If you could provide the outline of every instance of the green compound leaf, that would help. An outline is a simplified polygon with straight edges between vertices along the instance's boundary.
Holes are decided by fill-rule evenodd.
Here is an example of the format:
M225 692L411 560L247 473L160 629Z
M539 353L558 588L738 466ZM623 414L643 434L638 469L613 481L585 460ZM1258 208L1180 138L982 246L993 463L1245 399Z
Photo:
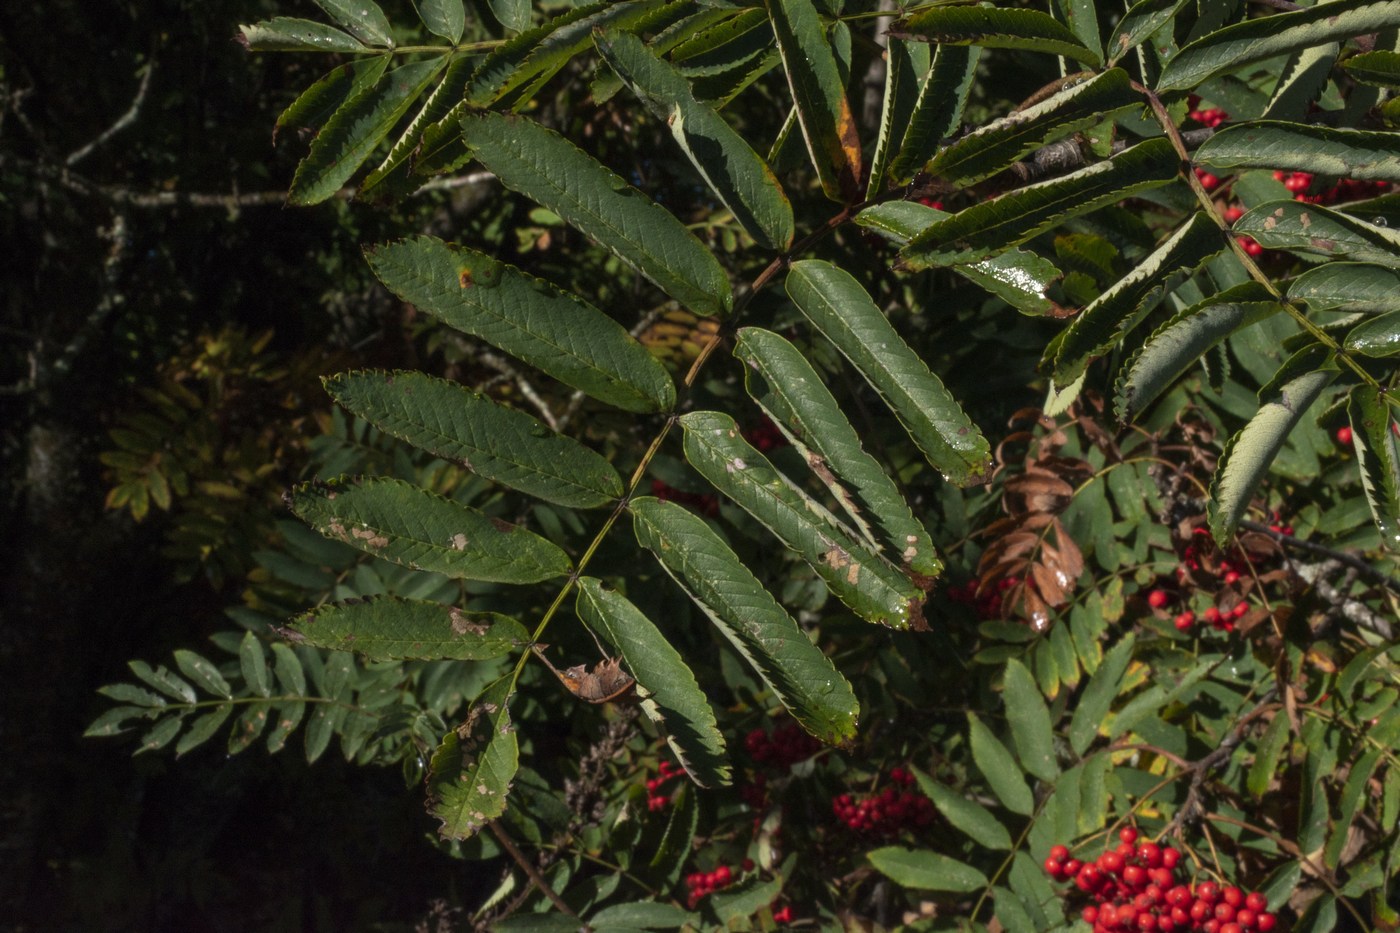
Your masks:
M1170 142L1164 139L1153 139L1137 144L1112 158L1056 179L1027 186L993 200L976 204L924 230L900 252L902 267L913 270L972 262L1020 244L1069 217L1076 216L1104 207L1140 192L1168 184L1176 178L1180 165Z
M420 18L428 30L454 44L460 42L465 29L465 8L463 0L414 0Z
M1233 25L1205 35L1182 48L1166 65L1157 84L1158 92L1188 90L1215 76L1258 61L1335 41L1340 41L1400 26L1400 0L1337 0L1310 8L1260 17Z
M702 787L726 786L731 781L730 768L725 756L725 743L717 727L714 713L694 674L658 627L620 593L605 588L600 580L583 576L578 582L576 610L585 624L618 652L638 685L650 695L642 704L666 733L668 744L692 779Z
M341 651L352 651L370 660L484 660L503 656L529 642L529 634L519 621L494 612L468 612L436 602L381 596L324 606L298 616L283 633L294 643Z
M1278 200L1263 203L1250 210L1234 224L1233 231L1238 235L1248 235L1267 248L1288 250L1328 258L1342 258L1400 268L1400 233L1386 227L1361 221L1338 211L1290 200Z
M1079 755L1083 755L1098 734L1123 686L1123 678L1131 660L1136 634L1131 632L1108 652L1091 678L1075 708L1068 731L1071 748Z
M1221 455L1211 487L1208 520L1214 539L1222 547L1227 544L1247 510L1256 491L1292 429L1339 373L1335 363L1322 347L1310 346L1302 349L1285 363L1271 384L1262 391L1263 404L1242 430L1230 439Z
M709 12L719 16L700 23L692 34L680 38L671 53L671 60L687 77L696 78L723 74L753 61L774 48L772 28L766 10L757 7L741 10L714 10Z
M864 451L857 434L818 373L796 347L778 334L757 328L740 329L733 354L743 363L746 389L772 421L802 453L808 464L873 547L878 545L870 525L878 526L891 553L913 572L933 579L944 569L927 531L915 518L900 491L876 459Z
M555 132L526 119L493 114L463 116L463 131L474 156L507 187L537 201L607 248L698 315L720 315L730 310L732 298L728 277L716 259L677 218Z
M197 694L192 686L163 666L159 666L153 669L143 661L134 660L128 662L128 667L136 677L165 695L183 703L194 703L198 699Z
M1352 440L1366 497L1383 543L1392 550L1400 550L1400 454L1387 401L1375 387L1363 385L1351 389L1347 409L1352 432Z
M1288 292L1288 298L1305 302L1312 310L1354 313L1382 314L1400 310L1400 269L1361 263L1329 262L1305 272L1291 282Z
M508 29L517 32L527 29L531 22L531 0L488 0L492 13L499 22Z
M1010 753L997 737L981 721L975 714L969 714L970 736L970 747L974 762L994 794L1006 808L1016 813L1029 816L1034 811L1034 798L1022 775L1021 771Z
M1247 283L1207 299L1180 312L1160 327L1128 361L1119 377L1116 392L1116 410L1120 421L1131 421L1193 365L1200 361L1206 351L1237 330L1258 322L1282 309L1263 286L1256 283Z
M862 173L862 154L857 129L831 43L826 36L813 0L765 0L798 118L814 168L828 197L842 203L857 199Z
M983 847L997 851L1012 851L1015 847L1008 831L995 816L979 804L963 796L917 769L912 770L923 793L930 798L936 808L952 826Z
M975 868L931 850L918 850L895 846L888 846L870 851L866 856L876 869L901 886L913 889L967 893L983 889L988 882L985 876Z
M250 630L244 634L239 646L239 656L240 666L245 682L252 693L258 696L266 697L271 694L271 674L261 642Z
M1400 87L1400 52L1385 50L1377 50L1350 57L1341 64L1351 77L1362 83L1384 87Z
M906 39L939 43L945 45L972 45L988 48L1012 49L1061 55L1092 66L1101 63L1100 54L1085 46L1073 32L1049 15L1035 10L958 6L927 9L892 23L889 29L890 35Z
M429 236L378 246L366 252L368 261L379 280L399 297L454 328L481 339L597 399L634 413L668 410L675 402L675 388L663 365L618 323L584 300L475 250L454 246Z
M1400 355L1400 310L1382 314L1355 327L1347 334L1344 345L1349 352L1374 358L1384 358Z
M289 491L286 502L298 516L324 536L350 544L363 551L413 569L441 573L451 578L522 584L533 583L567 574L572 566L566 554L554 544L520 526L489 517L476 510L404 481L388 478L370 478L306 483Z
M519 765L518 737L510 716L508 705L515 679L508 675L486 689L472 705L465 723L447 733L432 757L428 782L428 810L443 823L438 832L447 839L464 839L476 834L489 822L505 813L508 792Z
M316 81L279 115L274 130L274 140L284 128L318 130L345 103L378 82L387 69L391 55L375 55L354 60L338 66Z
M897 629L926 629L922 616L923 592L900 571L846 534L824 508L814 502L741 437L738 426L730 416L717 412L693 412L682 417L685 458L707 480L777 536L789 548L799 554L825 582L829 590L862 618Z
M1006 664L1003 689L1004 700L1014 746L1023 766L1027 772L1047 782L1053 782L1060 774L1054 751L1054 731L1048 708L1032 674L1020 661L1013 659Z
M307 157L299 164L289 192L289 204L308 205L319 203L333 196L365 161L432 82L448 61L448 57L438 57L402 66L389 72L380 81L360 92L334 114L314 139Z
M805 260L792 264L786 282L786 291L803 314L843 353L892 410L932 465L951 481L961 486L984 481L990 468L990 449L986 440L943 384L899 335L860 284L849 273L821 260Z
M527 103L536 89L547 81L577 55L591 47L594 30L613 28L627 30L644 29L659 19L664 21L676 5L668 0L601 0L574 8L541 25L513 36L488 55L478 68L467 90L466 100L471 106L484 108L502 102Z
M1050 261L1034 253L1016 247L991 258L951 267L951 271L983 288L1025 314L1046 315L1056 311L1058 306L1046 295L1051 286L1061 278L1060 270ZM912 201L891 201L866 208L857 215L856 222L903 246L925 229L950 215L940 210Z
M435 455L452 460L484 477L558 505L577 508L602 507L622 496L622 480L604 458L573 439L555 433L534 418L504 406L452 382L415 372L355 371L325 379L326 389L339 404L387 433Z
M1109 37L1107 49L1110 63L1116 62L1134 48L1145 42L1176 16L1181 9L1189 0L1140 0L1126 12Z
M890 162L898 154L902 140L915 112L923 82L930 67L930 49L925 43L912 43L896 38L888 38L886 48L884 100L878 134L866 191L867 198L874 197L883 189Z
M382 10L374 0L315 0L318 6L340 26L368 45L393 46L393 40L390 24Z
M834 744L854 739L859 708L850 684L706 522L676 504L643 497L630 503L637 540L654 553L664 568L708 616L803 727L825 743Z
M659 119L665 120L675 141L722 203L759 244L773 250L785 250L791 243L795 229L791 205L769 166L713 108L696 100L687 81L674 67L655 57L637 37L624 33L615 33L595 40L605 60Z
M218 706L193 720L189 728L181 737L175 748L176 758L181 757L211 739L220 728L228 719L235 707L232 703Z
M1080 130L1093 126L1121 111L1142 104L1141 97L1132 89L1129 75L1120 69L1113 69L1061 91L1041 102L985 125L959 139L938 153L924 169L927 173L961 186L967 186L997 174L1030 152Z
M359 197L374 195L376 200L390 201L396 196L409 194L422 182L414 176L417 165L426 158L439 156L443 142L437 137L443 128L439 126L460 102L465 85L476 64L471 56L458 54L451 57L441 79L380 164L363 179L358 190ZM465 150L460 143L460 126L454 120L448 127L458 143L456 151Z
M1199 147L1194 156L1196 162L1227 171L1250 168L1302 171L1324 175L1374 181L1400 181L1400 135L1394 133L1332 128L1280 121L1256 121L1226 128L1218 132Z
M174 653L176 663L182 673L197 685L212 694L228 699L232 698L231 688L214 663L195 652L185 649L177 649Z
M943 140L956 132L972 86L981 52L980 48L954 45L939 45L933 56L932 66L922 86L898 152L889 169L889 180L895 184L908 184L937 151Z
M1219 226L1204 213L1198 212L1139 263L1135 268L1088 305L1072 321L1061 339L1054 345L1053 377L1057 385L1067 386L1083 374L1091 361L1109 351L1154 306L1210 258L1226 248Z
M286 17L278 17L255 24L240 26L240 40L250 52L268 52L275 51L360 53L369 51L362 43L346 32L316 21Z

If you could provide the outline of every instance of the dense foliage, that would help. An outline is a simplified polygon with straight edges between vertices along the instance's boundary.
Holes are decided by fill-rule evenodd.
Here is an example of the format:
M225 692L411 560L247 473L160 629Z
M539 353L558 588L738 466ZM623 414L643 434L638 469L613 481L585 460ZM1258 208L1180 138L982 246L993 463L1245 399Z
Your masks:
M324 380L338 412L298 422L309 478L285 494L296 520L226 506L266 494L257 460L288 457L260 417L220 446L198 416L249 390L290 409L316 359L273 370L240 333L217 341L248 356L183 355L113 436L111 507L178 511L171 553L216 579L246 573L244 598L209 650L179 647L169 668L136 661L89 735L138 730L141 751L282 748L299 732L306 758L395 766L425 789L442 856L493 884L438 909L444 927L539 930L850 928L855 929L1394 929L1400 786L1392 560L1400 514L1400 463L1390 396L1400 336L1396 110L1400 1L1052 3L1046 8L933 3L896 10L854 0L643 0L585 5L427 0L386 13L371 0L318 0L322 19L295 10L241 29L250 50L330 55L329 67L275 121L307 142L288 200L310 206L347 193L387 205L425 186L491 189L461 226L366 245L367 269L423 321L425 357L415 369L350 368ZM183 383L213 366L238 373L197 393Z

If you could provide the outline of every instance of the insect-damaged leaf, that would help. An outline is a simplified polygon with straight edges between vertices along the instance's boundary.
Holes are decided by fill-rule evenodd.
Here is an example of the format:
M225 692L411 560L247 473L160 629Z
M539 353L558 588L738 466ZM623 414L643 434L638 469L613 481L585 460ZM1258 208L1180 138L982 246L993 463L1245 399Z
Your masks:
M479 475L559 505L578 508L597 508L613 501L623 492L622 480L604 458L573 439L558 434L525 413L508 408L452 382L413 372L355 371L328 378L324 385L337 402L382 430L432 454L458 462Z
M308 51L352 53L369 51L361 42L348 33L317 21L286 17L278 17L255 24L240 26L240 41L252 52L287 51L304 52Z
M677 504L642 497L630 503L637 540L654 553L661 564L757 672L776 697L809 732L824 742L835 744L854 738L859 707L851 686L737 556L705 521Z
M618 323L584 300L477 251L452 245L429 236L376 246L367 252L367 260L379 279L399 297L460 331L476 336L571 386L626 411L649 412L667 409L675 402L675 388L663 365Z
M1400 26L1400 0L1338 0L1305 9L1259 17L1212 32L1186 45L1167 63L1157 83L1158 92L1188 90L1217 75L1254 62L1329 42L1340 41Z
M1098 65L1102 55L1088 47L1068 28L1046 13L1027 9L996 9L988 7L953 6L927 9L890 24L890 34L898 37L950 45L970 45L1041 52L1064 56L1091 65Z
M510 784L518 769L518 740L508 709L515 679L508 675L486 689L472 705L465 722L447 733L432 757L428 782L430 812L443 822L439 832L446 839L463 839L472 836L505 811Z
M826 36L813 0L765 0L800 124L813 165L828 197L842 203L858 198L862 167L861 148L856 126L832 46Z
M527 643L530 635L516 619L493 612L468 612L436 602L380 596L362 600L326 605L306 613L291 622L286 634L294 643L335 650L352 651L371 660L417 659L422 660L483 660L503 656Z
M712 484L777 536L786 546L801 555L826 584L829 590L862 618L898 629L926 627L921 614L924 593L895 567L860 544L838 526L833 516L773 467L767 459L741 437L738 426L729 415L702 410L684 415L679 421L685 431L684 444L686 459Z
M899 335L857 280L842 269L820 260L804 260L793 264L786 280L787 293L807 318L843 353L892 410L931 464L954 483L964 485L984 481L990 466L990 449L986 440L942 383Z
M728 278L716 259L675 216L558 134L527 119L496 114L464 115L461 126L473 155L507 187L532 198L610 250L698 315L716 315L728 312L732 298Z
M554 544L520 526L489 517L476 510L407 482L387 477L303 484L293 489L286 499L295 513L324 536L348 543L366 552L415 569L441 573L453 578L524 584L566 575L572 566L566 554Z
M1107 49L1110 63L1115 62L1136 46L1146 41L1172 19L1189 0L1139 0L1123 16L1110 35Z
M690 668L660 630L622 594L605 588L598 579L583 576L578 582L577 611L584 623L619 653L638 685L649 694L642 707L666 733L667 741L683 767L697 784L706 788L730 783L730 769L724 755L725 743L717 727L714 713Z
M1342 258L1400 268L1400 233L1387 227L1365 222L1338 211L1291 200L1267 201L1250 210L1234 224L1235 234L1250 236L1266 248L1283 249L1330 258Z
M665 120L675 141L707 184L740 223L762 246L779 251L790 246L794 231L791 205L769 166L712 107L696 100L687 81L673 66L655 57L637 37L622 32L597 37L596 43L605 60L659 119Z
M1382 314L1400 310L1400 269L1371 264L1338 262L1329 262L1302 273L1290 283L1288 294L1290 299L1303 301L1314 311L1330 310L1340 312Z

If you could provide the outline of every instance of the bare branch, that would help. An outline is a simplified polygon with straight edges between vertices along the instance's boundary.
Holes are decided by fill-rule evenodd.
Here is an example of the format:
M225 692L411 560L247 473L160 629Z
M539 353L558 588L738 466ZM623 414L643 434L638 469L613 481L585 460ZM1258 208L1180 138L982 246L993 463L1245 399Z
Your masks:
M64 162L65 166L72 167L85 158L118 133L134 123L138 117L147 95L155 67L154 60L149 60L144 69L136 93L128 110L105 130L88 143L71 153Z

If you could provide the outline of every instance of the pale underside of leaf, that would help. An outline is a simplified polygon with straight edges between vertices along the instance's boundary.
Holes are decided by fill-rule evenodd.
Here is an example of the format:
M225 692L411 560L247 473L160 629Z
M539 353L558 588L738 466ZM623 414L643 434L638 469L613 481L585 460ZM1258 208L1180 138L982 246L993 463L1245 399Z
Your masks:
M638 541L654 553L662 565L751 665L798 722L820 740L831 744L849 741L855 734L859 706L849 683L705 521L672 503L641 497L630 504Z

